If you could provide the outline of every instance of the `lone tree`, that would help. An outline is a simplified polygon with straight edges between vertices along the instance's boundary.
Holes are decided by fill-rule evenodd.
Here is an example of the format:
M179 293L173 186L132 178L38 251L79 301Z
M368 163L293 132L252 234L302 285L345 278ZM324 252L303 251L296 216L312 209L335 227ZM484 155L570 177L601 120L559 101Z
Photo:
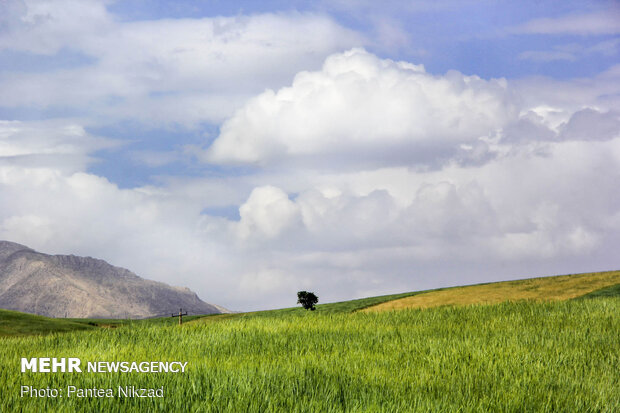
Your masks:
M299 291L297 294L298 298L297 303L302 305L304 309L313 311L316 309L314 305L318 302L318 297L312 292L303 291Z

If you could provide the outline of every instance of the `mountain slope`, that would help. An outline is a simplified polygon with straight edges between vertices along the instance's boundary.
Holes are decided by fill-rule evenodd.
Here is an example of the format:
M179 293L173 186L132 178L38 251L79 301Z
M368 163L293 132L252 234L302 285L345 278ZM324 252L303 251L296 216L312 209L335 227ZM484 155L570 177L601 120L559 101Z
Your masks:
M187 288L173 287L163 283L143 279L125 269L113 266L102 260L92 258L69 255L49 255L40 253L20 244L0 240L0 308L54 317L93 318L141 318L177 312L180 307L192 314L210 314L222 312L221 307L203 302L198 296Z

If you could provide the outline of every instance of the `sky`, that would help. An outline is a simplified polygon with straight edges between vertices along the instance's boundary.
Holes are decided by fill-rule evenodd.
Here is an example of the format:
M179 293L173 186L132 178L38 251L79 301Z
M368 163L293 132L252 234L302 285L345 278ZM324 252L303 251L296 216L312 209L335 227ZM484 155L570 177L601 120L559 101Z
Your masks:
M0 239L21 243L44 253L93 256L128 269L145 278L188 287L206 301L239 311L295 306L297 290L314 291L322 302L465 284L619 268L620 213L620 3L612 1L360 1L87 0L0 0Z

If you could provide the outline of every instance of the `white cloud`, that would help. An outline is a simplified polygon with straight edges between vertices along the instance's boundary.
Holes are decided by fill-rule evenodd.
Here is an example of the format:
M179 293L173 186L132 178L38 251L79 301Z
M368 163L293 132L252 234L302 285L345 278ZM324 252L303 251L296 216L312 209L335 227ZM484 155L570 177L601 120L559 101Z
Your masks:
M585 35L593 35L616 34L620 33L620 17L618 11L613 9L604 12L600 12L588 14L575 14L552 18L540 18L529 21L510 30L512 33L535 34L550 34L557 35L562 34Z
M528 111L520 116L517 120L505 126L502 131L502 142L523 142L527 140L541 142L553 140L557 140L557 134L553 127L545 123L545 119L549 119L549 110L542 111L542 114L537 113L536 109ZM541 112L539 108L538 112Z
M8 0L1 3L0 10L4 13L3 29L0 33L0 50L5 49L17 50L46 55L53 55L63 48L81 48L84 42L95 36L101 35L114 27L114 20L106 10L104 2L93 0L80 0L79 2L68 0Z
M534 142L581 140L587 141L608 140L620 137L620 116L616 110L602 111L586 107L571 114L565 114L562 120L553 124L549 122L548 118L553 118L556 113L538 109L539 114L536 107L520 116L518 120L507 125L501 132L503 143Z
M591 46L586 46L575 43L563 44L554 46L552 50L530 50L519 53L518 58L522 60L529 60L541 62L561 61L563 60L573 62L579 59L595 59L599 55L610 57L617 56L619 52L620 38L601 41Z
M600 54L605 56L609 56L609 57L618 55L620 51L620 38L615 38L600 42L586 49L586 52L590 54Z
M569 61L575 61L576 59L575 54L567 51L561 51L556 50L552 51L526 51L519 54L518 58L524 60L529 60L546 62L562 60Z
M562 125L560 135L563 139L572 140L608 140L620 137L620 113L614 111L602 112L589 108L575 112L566 123Z
M292 160L296 162L308 160L316 164L331 163L336 156L349 162L380 164L402 163L407 164L424 163L424 157L440 158L442 154L453 152L460 144L476 142L516 116L517 111L504 80L484 80L474 76L465 76L457 72L450 72L444 76L434 76L425 72L423 67L407 63L381 59L360 49L354 49L347 52L330 56L320 72L300 72L291 85L276 92L269 90L251 100L221 127L221 134L206 153L205 160L220 163L246 163L264 165Z
M81 125L74 121L60 119L49 121L30 122L12 121L0 121L0 165L12 165L50 167L65 171L80 171L95 160L89 155L95 151L117 145L114 141L89 135Z
M0 33L0 50L5 49L53 56L63 50L71 50L89 57L93 60L72 68L46 70L44 65L35 73L21 73L5 72L0 74L0 105L7 107L47 107L78 108L98 120L136 119L153 124L178 123L191 126L204 122L218 122L231 114L244 100L268 87L278 87L288 81L297 71L318 66L327 54L365 42L362 36L339 25L329 17L313 14L288 13L230 17L122 22L109 13L101 2L34 2L28 1L10 22L19 21Z
M412 14L422 12L446 10L453 11L476 4L476 0L446 0L442 1L424 0L404 3L398 0L387 0L382 2L380 6L374 1L370 0L331 0L329 1L324 1L325 7L330 8L344 10L352 14L359 15L377 14L382 13L393 15L406 14Z
M398 2L389 2L380 6L390 12L371 19L375 24L378 35L365 37L320 14L270 13L247 16L126 22L108 12L105 2L88 0L76 2L66 0L28 1L11 0L2 3L4 17L0 34L0 48L52 56L69 49L94 60L78 68L26 74L4 73L0 77L0 105L10 107L24 107L77 106L100 117L138 119L145 122L172 123L176 122L194 126L202 121L220 122L241 106L247 98L263 91L265 87L278 88L289 82L294 73L304 70L314 70L328 54L351 47L375 44L385 37L383 48L406 46L407 42L398 21L387 17L422 9L468 7L464 2L423 2L405 6ZM346 2L323 6L328 10L340 9L365 14L375 6L370 2ZM617 52L617 39L610 39L591 48L607 54ZM571 51L531 51L532 56L569 56ZM607 21L612 13L593 14ZM45 71L45 63L38 70Z
M239 209L240 217L240 221L238 225L238 234L243 240L255 235L269 239L276 237L285 230L295 225L299 218L299 211L296 205L288 199L287 194L278 188L270 186L256 187L250 195L248 199Z
M0 126L0 238L20 242L45 252L96 256L128 268L142 276L194 289L202 298L237 310L295 305L295 291L304 289L316 291L322 302L369 295L507 278L612 268L617 262L616 244L620 243L620 199L616 188L620 177L620 139L618 132L618 104L614 97L620 68L613 68L593 79L557 81L541 78L509 83L453 73L435 77L414 64L380 59L359 49L329 57L321 71L300 72L290 87L260 94L227 120L208 158L222 162L257 162L268 166L245 173L195 178L171 178L157 186L124 189L86 170L94 151L111 144L89 135L79 121L36 122L3 122ZM229 207L238 206L239 220L207 214L210 207ZM155 165L171 159L147 152L135 155Z
M94 174L20 165L0 166L0 238L20 242L45 252L96 256L128 268L142 276L192 288L203 298L238 310L293 305L296 289L315 289L322 301L494 279L504 276L544 275L547 268L558 273L607 267L615 262L615 252L603 248L619 241L620 198L616 195L620 168L620 139L552 141L543 157L529 151L517 151L471 168L456 165L425 172L395 166L372 171L329 172L306 171L306 177L289 179L290 169L228 179L224 185L206 177L191 184L122 189ZM239 199L240 221L201 214L206 206ZM531 138L510 145L529 147Z
M511 86L518 93L523 109L528 110L538 108L544 112L557 118L555 122L568 120L571 114L587 107L594 108L600 111L617 110L620 105L620 65L616 65L593 77L563 80L540 76L511 80Z

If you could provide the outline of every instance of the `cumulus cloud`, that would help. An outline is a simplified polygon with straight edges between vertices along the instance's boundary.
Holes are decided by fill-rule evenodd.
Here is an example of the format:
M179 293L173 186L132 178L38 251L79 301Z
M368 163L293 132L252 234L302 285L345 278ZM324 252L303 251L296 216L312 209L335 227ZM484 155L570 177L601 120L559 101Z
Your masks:
M557 137L557 133L549 125L545 124L545 118L541 115L546 115L546 113L540 114L533 110L529 110L514 121L505 126L502 131L502 142L515 143L529 141L546 141L555 140Z
M202 156L203 161L224 164L249 164L263 167L294 163L298 167L310 167L328 169L371 169L388 165L437 168L452 161L469 165L485 163L497 156L497 148L493 144L499 136L503 143L541 142L576 138L577 121L587 115L593 117L584 124L597 123L596 129L589 130L590 139L604 139L618 129L616 112L608 110L618 106L614 99L618 76L613 68L593 79L584 79L577 82L536 78L509 83L503 79L486 80L452 71L442 76L428 74L422 66L379 58L360 48L328 57L320 71L299 73L291 85L276 91L268 90L249 101L221 126L220 135Z
M618 141L593 146L587 142L553 143L545 157L522 153L495 160L481 167L470 169L458 168L422 173L411 171L403 172L410 185L404 200L386 190L374 190L367 194L312 187L290 200L281 189L256 189L242 208L245 216L252 204L258 216L265 216L265 206L272 202L256 203L256 193L264 191L280 203L288 223L293 216L295 225L280 225L270 235L270 248L288 250L290 239L295 239L295 248L311 250L352 251L365 249L418 248L421 256L439 257L449 252L460 259L476 256L490 248L499 254L488 258L519 259L525 253L535 257L557 256L590 251L597 246L605 230L605 222L617 212L620 201L613 193L614 180L619 176L614 169L618 162L617 155L605 155L605 151L618 152ZM603 158L607 163L604 169L611 175L599 180L595 188L587 183L600 173L592 166ZM265 229L257 225L245 228L261 237ZM261 222L277 223L276 213ZM578 200L572 201L575 189L582 193ZM539 249L541 242L547 242L547 248ZM351 176L348 180L363 179L359 176ZM532 243L516 241L530 239ZM273 238L282 240L279 245Z
M330 56L325 62L321 71L298 73L291 86L275 91L269 90L251 100L222 125L220 135L206 153L204 160L220 163L244 163L266 165L284 161L309 161L321 164L326 158L332 161L334 157L360 163L369 161L374 165L399 163L412 165L432 158L439 159L455 150L460 144L476 142L480 138L488 135L516 116L517 112L504 79L486 81L476 76L466 76L453 71L443 76L435 76L427 73L422 66L381 59L361 49L354 49L344 53Z
M297 206L289 200L287 194L280 189L272 186L263 186L254 189L247 200L239 209L240 217L240 221L238 225L238 233L240 238L246 239L253 235L263 238L271 239L276 237L285 230L295 225L296 221L299 221L299 211Z
M195 235L201 218L199 205L178 197L173 197L163 188L147 188L121 189L104 178L82 172L66 173L57 169L41 167L0 166L0 238L22 243L44 252L92 256L108 260L112 264L128 268L144 277L163 281L173 285L186 285L198 290L202 298L217 302L229 301L223 291L235 291L234 283L219 271L218 256L225 262L234 260L214 242Z
M33 165L0 165L0 237L29 245L42 251L97 256L126 267L146 277L193 288L202 298L240 310L293 305L297 289L314 289L324 301L468 282L491 280L504 276L545 275L545 271L562 272L607 268L615 261L615 252L605 247L620 242L620 202L616 189L620 174L620 138L600 140L552 140L544 157L521 150L475 166L451 165L438 170L418 171L412 168L388 167L370 171L314 172L289 180L290 169L228 178L223 182L207 178L184 184L173 182L162 186L121 189L103 178L87 173ZM239 220L204 214L206 206L238 201ZM512 144L528 147L532 139ZM38 147L33 141L31 151Z
M591 79L557 81L540 77L516 82L483 79L454 72L434 76L415 64L382 59L358 48L330 56L321 67L299 73L288 87L258 94L229 116L213 144L201 155L208 163L259 165L222 174L211 164L204 177L171 177L155 185L123 189L87 169L96 151L114 143L89 135L81 121L0 122L0 237L25 244L45 252L96 256L130 269L144 277L189 286L204 299L238 310L294 305L297 289L315 290L323 302L379 294L514 277L609 269L618 264L616 247L620 241L620 198L616 189L620 176L620 145L617 95L620 66ZM106 72L129 85L125 96L143 94L157 86L162 67L171 72L172 93L198 81L209 59L201 61L191 43L178 71L172 66L178 41L162 39L159 45L145 40L159 24L167 25L169 34L182 30L173 22L147 22L128 26L108 38L162 51L145 50L132 58L102 42L101 59L91 71L110 64ZM272 35L245 38L263 18L288 27L284 16L262 15L241 19L223 19L220 33L235 48L268 47ZM241 59L216 66L208 79L216 79L226 67L241 77L248 73ZM164 156L148 152L134 154L144 162L159 166L174 159L175 153ZM215 32L216 20L186 22L197 31ZM338 34L340 29L320 16L297 15L297 23L323 21ZM202 94L228 85L197 85L197 102ZM109 94L109 83L101 92L85 90L84 100ZM238 217L211 213L215 208L237 209ZM42 100L63 95L64 91L41 91ZM139 68L134 86L123 74ZM160 99L177 99L162 86ZM169 119L180 119L182 108ZM113 71L115 61L123 70Z
M562 125L560 134L563 139L572 140L608 140L620 137L620 113L615 111L601 112L594 109L587 108L582 110L575 112L566 123Z
M403 199L387 190L374 190L368 193L313 187L294 195L282 189L269 188L286 207L285 217L294 216L294 225L279 226L264 247L252 250L258 272L247 269L246 280L272 277L290 288L290 273L296 274L298 281L322 286L331 285L335 291L348 285L360 293L366 288L377 292L387 285L395 287L406 280L419 286L438 285L442 271L454 272L457 265L461 274L491 275L500 270L527 275L528 267L540 269L553 261L558 271L569 271L577 258L604 266L613 265L613 253L603 247L618 240L618 232L611 225L620 210L620 200L614 192L620 161L618 139L594 143L582 141L552 143L545 157L524 153L498 159L477 168L458 168L422 173L410 170L401 172L410 186ZM253 233L242 237L264 237L262 227L247 227ZM337 187L352 187L355 180L364 180L362 176L349 175L349 184L333 184ZM265 204L255 206L257 215L264 214ZM254 193L242 207L247 211ZM277 222L276 215L263 222Z
M563 80L540 76L512 80L511 85L520 97L522 110L532 110L544 117L544 122L555 126L568 120L572 114L585 108L591 108L600 111L617 110L620 105L620 65L616 65L591 78L583 78Z
M545 121L545 116L548 116L548 111L538 109L540 114L534 110L530 110L519 117L516 121L509 124L501 131L502 142L516 144L514 143L582 140L586 141L609 140L620 136L620 116L616 110L602 111L590 108L581 109L569 115L566 120L561 121L554 126Z

